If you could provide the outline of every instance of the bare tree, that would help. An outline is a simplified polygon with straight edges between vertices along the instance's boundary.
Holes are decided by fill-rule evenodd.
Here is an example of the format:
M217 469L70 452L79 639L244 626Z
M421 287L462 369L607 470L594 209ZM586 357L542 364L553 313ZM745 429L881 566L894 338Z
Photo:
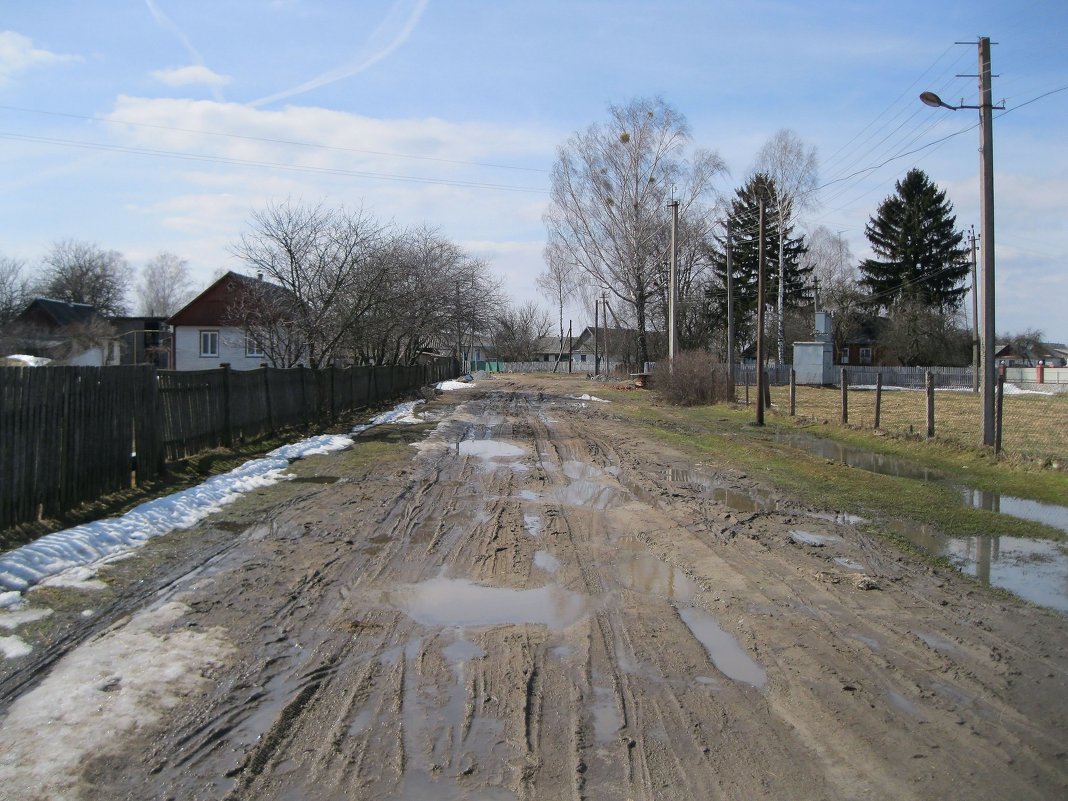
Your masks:
M195 294L189 276L188 261L170 252L162 251L143 266L140 280L136 290L139 302L139 310L142 315L154 317L174 314L193 298Z
M551 242L545 246L543 254L547 269L537 277L537 284L543 295L554 304L558 311L559 353L564 351L564 336L563 317L565 305L571 300L577 288L578 278L575 265L567 259L566 253L559 242Z
M508 306L501 310L495 322L494 343L501 358L506 361L531 361L535 358L537 341L547 336L553 327L550 315L533 300L522 305L514 307Z
M771 178L770 186L773 190L779 231L779 286L785 286L785 261L783 250L786 240L784 232L788 231L797 214L815 204L814 190L818 182L818 165L815 147L807 148L795 132L789 129L780 129L762 148L757 156L756 171ZM785 363L785 292L778 292L776 310L777 357L779 365Z
M848 340L861 333L863 326L872 319L868 295L858 284L858 273L851 250L840 234L836 234L824 226L815 226L807 236L806 243L807 250L801 256L802 262L812 270L817 309L831 313L831 336L836 349L841 352Z
M380 259L374 258L383 240L383 226L362 209L352 212L285 201L253 213L250 232L243 235L233 251L235 255L285 293L285 298L271 290L260 306L263 315L273 311L278 319L249 318L249 334L266 345L273 339L285 338L292 343L299 343L302 356L311 367L320 367L335 357L348 331L382 301L381 287L385 279ZM284 349L287 359L292 359L293 344Z
M31 300L30 283L24 272L24 262L0 255L0 327L7 325L24 310Z
M691 137L685 117L660 98L635 100L624 106L610 106L608 120L575 134L560 149L552 172L551 205L545 216L550 242L559 246L566 257L588 275L593 284L608 291L633 310L638 330L639 361L648 360L647 324L650 301L655 297L661 264L667 259L668 201L674 192L682 214L712 191L712 180L726 168L717 154L702 149L687 153Z
M130 269L124 257L116 251L106 251L91 243L73 240L64 240L54 244L45 259L45 265L38 292L54 299L91 305L100 316L118 316L126 313L126 298L130 280Z

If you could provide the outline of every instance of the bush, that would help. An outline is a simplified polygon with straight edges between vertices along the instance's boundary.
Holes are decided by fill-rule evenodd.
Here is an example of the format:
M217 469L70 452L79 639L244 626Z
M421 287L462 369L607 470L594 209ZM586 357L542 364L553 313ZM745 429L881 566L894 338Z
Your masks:
M687 406L712 404L729 399L728 368L706 351L687 351L677 354L672 369L666 359L658 362L652 374L651 385L666 401L674 405Z

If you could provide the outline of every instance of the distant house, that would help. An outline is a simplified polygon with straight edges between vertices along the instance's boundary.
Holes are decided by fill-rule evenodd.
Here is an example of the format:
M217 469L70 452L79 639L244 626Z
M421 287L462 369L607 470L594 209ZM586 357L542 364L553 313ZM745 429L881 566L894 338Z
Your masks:
M840 344L837 350L836 364L852 366L867 366L884 364L884 355L881 340L890 321L886 317L865 317L856 322L853 328Z
M1068 365L1068 347L1062 343L1036 343L1026 347L1011 343L995 345L994 363L1008 367L1033 367L1040 363L1050 367L1063 367Z
M6 351L47 358L57 365L88 366L103 366L120 363L121 344L115 339L115 330L91 305L38 297L5 328L2 347Z
M172 328L171 347L171 363L174 370L195 370L215 368L225 363L238 370L252 369L277 361L276 354L265 352L263 336L258 332L251 332L239 322L252 306L281 297L291 302L285 290L256 278L245 276L231 271L222 276L165 322ZM285 329L284 319L276 319L272 325L277 329ZM304 359L296 358L293 362L302 363Z

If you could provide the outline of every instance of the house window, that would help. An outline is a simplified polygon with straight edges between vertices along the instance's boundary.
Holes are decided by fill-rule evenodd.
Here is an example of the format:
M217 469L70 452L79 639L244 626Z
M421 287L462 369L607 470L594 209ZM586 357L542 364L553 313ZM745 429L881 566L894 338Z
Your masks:
M841 351L841 364L845 365L849 363L849 349L847 348Z
M580 354L580 362L586 362L587 358L587 354L583 353L584 354Z
M859 363L862 365L872 365L872 349L863 347L859 349Z
M250 334L246 332L245 341L245 353L246 357L263 357L263 351L261 345Z
M200 357L218 357L219 353L219 332L216 330L202 330L200 333Z

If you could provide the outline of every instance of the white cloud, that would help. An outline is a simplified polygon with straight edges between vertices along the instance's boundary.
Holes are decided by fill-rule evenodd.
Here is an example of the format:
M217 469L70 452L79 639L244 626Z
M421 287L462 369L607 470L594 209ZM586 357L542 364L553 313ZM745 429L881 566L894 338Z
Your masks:
M81 60L79 56L58 54L43 49L35 48L31 39L21 34L11 31L0 31L0 85L7 84L18 73L36 66L41 66Z
M152 77L168 86L175 87L180 87L192 85L204 85L214 87L220 87L230 82L231 77L214 72L204 65L191 65L186 67L158 70L151 73Z

